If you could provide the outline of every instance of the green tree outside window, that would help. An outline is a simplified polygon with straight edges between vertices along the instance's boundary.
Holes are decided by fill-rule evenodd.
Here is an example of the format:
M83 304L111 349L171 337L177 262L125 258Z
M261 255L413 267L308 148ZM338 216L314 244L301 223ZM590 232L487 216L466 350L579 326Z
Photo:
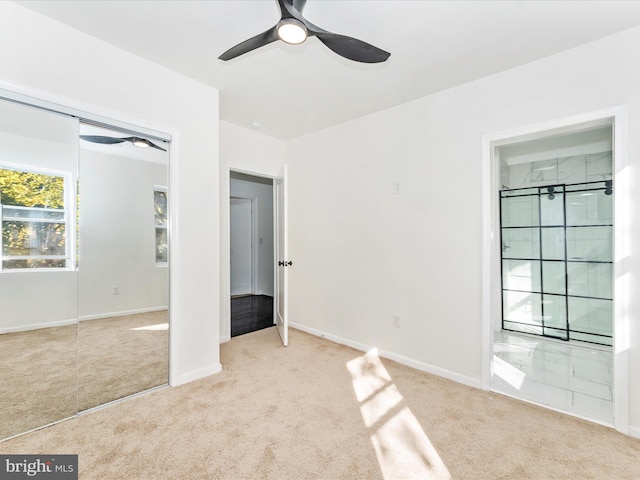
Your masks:
M0 200L2 220L2 269L40 268L63 268L67 266L66 239L67 235L64 198L65 180L63 176L0 168Z

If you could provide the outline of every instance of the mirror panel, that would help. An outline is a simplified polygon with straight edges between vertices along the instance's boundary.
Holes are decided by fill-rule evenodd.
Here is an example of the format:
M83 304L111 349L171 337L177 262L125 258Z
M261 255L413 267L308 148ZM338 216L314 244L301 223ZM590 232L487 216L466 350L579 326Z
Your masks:
M75 190L78 153L78 120L73 118L6 101L0 101L0 213L2 224L2 261L0 265L0 413L0 440L76 415L77 409L77 309L78 281L75 268L76 252L75 229Z
M128 141L107 144L80 140L79 169L79 362L78 399L80 412L126 396L168 383L168 246L167 187L168 153L157 148L138 148ZM128 138L132 135L81 123L80 137ZM155 145L167 149L166 143L153 140Z

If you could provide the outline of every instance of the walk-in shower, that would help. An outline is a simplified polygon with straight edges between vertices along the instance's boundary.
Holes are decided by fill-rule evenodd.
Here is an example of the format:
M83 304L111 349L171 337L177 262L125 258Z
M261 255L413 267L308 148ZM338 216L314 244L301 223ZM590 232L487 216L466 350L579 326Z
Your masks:
M624 372L613 348L620 345L620 319L615 314L620 297L620 277L614 278L615 259L621 254L614 247L614 230L619 234L620 208L624 208L625 186L623 182L615 182L614 172L620 168L612 118L602 118L584 123L577 123L500 139L492 147L492 158L496 167L495 189L492 194L495 209L491 217L496 234L492 245L492 272L491 322L492 328L491 389L500 393L610 425L615 423L616 407L622 412L625 404L614 404L614 393L625 386L613 382L618 371Z

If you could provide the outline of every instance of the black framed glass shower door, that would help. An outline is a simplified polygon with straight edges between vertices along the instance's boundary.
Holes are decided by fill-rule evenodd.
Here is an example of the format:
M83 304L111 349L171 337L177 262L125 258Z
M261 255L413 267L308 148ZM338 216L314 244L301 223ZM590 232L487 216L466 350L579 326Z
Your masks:
M606 345L612 345L613 301L613 186L611 180L567 185L556 185L500 191L502 291L502 329L568 340L576 340Z

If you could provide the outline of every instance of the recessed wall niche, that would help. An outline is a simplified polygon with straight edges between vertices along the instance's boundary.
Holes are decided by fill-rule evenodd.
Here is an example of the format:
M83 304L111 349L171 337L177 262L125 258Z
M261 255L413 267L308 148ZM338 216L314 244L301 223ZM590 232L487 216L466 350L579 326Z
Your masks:
M613 119L603 119L588 123L519 137L494 146L494 162L499 168L498 187L496 191L499 240L495 253L497 278L496 299L499 305L492 320L494 345L492 388L499 392L606 423L614 422L613 344L614 340L614 200L616 188L614 180Z

